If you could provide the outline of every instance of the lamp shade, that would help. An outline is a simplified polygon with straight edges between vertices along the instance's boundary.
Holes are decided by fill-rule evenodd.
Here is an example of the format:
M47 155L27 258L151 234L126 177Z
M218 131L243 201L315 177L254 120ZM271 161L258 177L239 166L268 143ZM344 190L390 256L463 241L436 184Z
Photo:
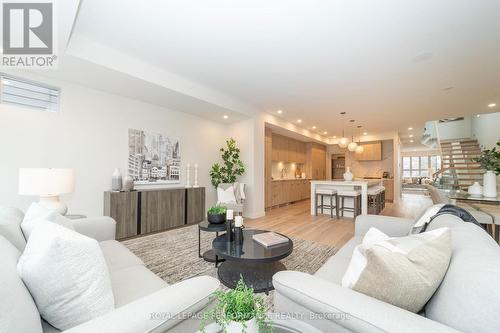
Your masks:
M23 195L52 196L57 196L61 194L74 192L75 186L75 170L70 168L19 168L19 179L18 194Z

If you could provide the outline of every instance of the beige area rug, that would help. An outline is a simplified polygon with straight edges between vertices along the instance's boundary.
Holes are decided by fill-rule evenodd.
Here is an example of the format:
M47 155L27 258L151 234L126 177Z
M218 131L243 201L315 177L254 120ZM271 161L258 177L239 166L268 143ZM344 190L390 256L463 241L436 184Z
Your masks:
M217 273L213 263L209 263L198 257L198 226L194 225L160 233L140 237L123 241L123 244L144 261L145 265L152 271L168 283L172 284L196 276L207 275L217 277ZM282 261L289 270L294 270L313 274L318 270L328 258L335 254L337 248L297 238L292 238L294 245L293 253ZM201 231L201 243L202 253L211 248L211 243L216 234ZM272 291L267 299L268 304L272 308Z

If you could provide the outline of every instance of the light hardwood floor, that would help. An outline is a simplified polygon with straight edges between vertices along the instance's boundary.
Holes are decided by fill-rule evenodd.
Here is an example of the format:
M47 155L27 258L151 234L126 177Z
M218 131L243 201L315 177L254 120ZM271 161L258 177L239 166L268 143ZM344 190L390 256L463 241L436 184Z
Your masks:
M254 219L247 219L245 223L247 227L269 230L278 232L290 236L334 246L340 247L353 237L354 231L354 218L331 219L328 215L318 216L310 216L310 202L307 200L279 208L268 211L265 217ZM432 205L431 198L422 195L404 194L401 200L397 203L388 203L381 215L411 218L417 217L423 210Z

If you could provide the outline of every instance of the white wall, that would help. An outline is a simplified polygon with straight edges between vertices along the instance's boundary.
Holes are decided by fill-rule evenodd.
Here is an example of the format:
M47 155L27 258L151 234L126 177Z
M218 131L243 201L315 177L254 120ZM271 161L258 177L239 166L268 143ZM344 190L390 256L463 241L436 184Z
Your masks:
M71 167L76 169L76 193L63 196L63 200L68 204L70 213L80 213L88 215L101 215L103 211L103 191L110 189L111 174L116 166L126 171L128 150L127 141L129 128L142 129L180 138L182 163L181 176L181 185L185 184L185 164L199 163L199 184L207 188L207 205L211 205L215 200L215 193L211 185L208 173L212 164L220 159L219 149L227 137L227 126L184 113L178 112L139 101L72 84L29 75L31 79L61 87L61 110L59 114L4 105L0 105L0 150L2 154L0 166L0 205L10 205L25 209L36 198L30 197L22 197L17 194L18 172L19 167Z
M498 113L484 114L480 115L480 117L473 117L471 126L472 128L472 135L476 138L483 149L490 149L496 146L496 142L500 139L500 112L496 112Z
M462 120L443 123L437 123L437 129L439 140L459 139L464 138L470 138L472 134L471 133L471 118L467 116Z

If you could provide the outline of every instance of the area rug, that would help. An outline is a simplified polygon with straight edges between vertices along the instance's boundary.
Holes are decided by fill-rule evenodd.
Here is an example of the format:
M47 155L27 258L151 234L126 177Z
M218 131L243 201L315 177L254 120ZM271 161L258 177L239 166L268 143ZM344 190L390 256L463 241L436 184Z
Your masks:
M122 243L141 259L148 268L168 283L172 284L192 277L206 275L217 277L217 273L213 263L209 263L198 257L198 226L194 225L160 233L140 237L123 241ZM292 238L294 245L293 253L282 261L289 270L294 270L313 274L321 267L326 260L336 253L337 248L297 238ZM201 243L202 253L211 248L211 242L216 234L201 232ZM264 298L272 309L272 293Z

